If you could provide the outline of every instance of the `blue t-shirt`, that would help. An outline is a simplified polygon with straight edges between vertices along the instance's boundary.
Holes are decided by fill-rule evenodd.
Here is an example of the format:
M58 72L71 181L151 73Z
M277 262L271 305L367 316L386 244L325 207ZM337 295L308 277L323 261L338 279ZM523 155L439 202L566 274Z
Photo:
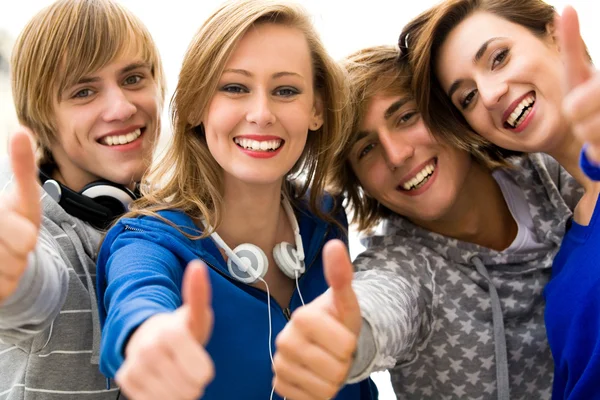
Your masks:
M555 371L552 399L600 399L600 201L597 201L589 226L583 226L573 221L564 238L561 247L554 260L551 280L545 289L546 304L545 317L548 339L555 363ZM581 168L591 179L600 180L600 167L590 163L582 150Z

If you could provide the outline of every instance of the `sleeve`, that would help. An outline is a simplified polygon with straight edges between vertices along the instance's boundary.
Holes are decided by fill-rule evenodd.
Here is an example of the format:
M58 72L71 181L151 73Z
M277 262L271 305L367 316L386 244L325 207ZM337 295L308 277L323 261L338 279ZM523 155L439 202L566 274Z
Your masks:
M600 181L600 166L592 162L588 159L586 151L587 145L583 147L580 156L580 167L583 172L591 179L595 181Z
M168 247L168 242L163 241L156 235L124 230L115 236L109 233L100 251L98 262L98 298L100 315L103 326L100 353L100 370L108 377L114 377L124 360L124 351L130 336L146 320L153 315L174 311L182 304L181 287L184 270L179 259Z
M364 323L359 339L356 356L348 380L350 384L366 378L373 372L392 368L398 363L410 359L418 344L427 336L431 329L432 314L431 307L431 293L428 289L429 285L418 283L419 278L412 271L421 268L429 271L429 263L425 257L416 256L411 259L405 255L399 260L400 254L379 252L372 248L360 255L355 261L358 271L355 275L353 286L359 302ZM394 250L401 250L400 246Z
M67 297L69 278L68 265L61 255L60 246L47 229L42 224L35 250L30 254L28 264L14 294L3 302L0 307L0 340L5 343L16 344L32 337L44 331L54 320L59 313Z

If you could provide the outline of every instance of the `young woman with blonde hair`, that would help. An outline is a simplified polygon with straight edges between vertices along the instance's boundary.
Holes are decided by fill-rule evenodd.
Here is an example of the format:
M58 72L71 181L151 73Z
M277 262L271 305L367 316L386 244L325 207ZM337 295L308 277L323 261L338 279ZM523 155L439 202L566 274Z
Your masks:
M248 0L226 3L208 19L195 36L185 56L173 102L174 139L167 155L151 174L151 182L160 182L160 188L145 194L128 218L121 219L108 233L98 259L98 285L102 304L103 336L100 367L108 376L114 376L130 396L146 395L150 398L189 398L194 391L185 392L178 382L195 367L185 362L191 336L202 341L209 335L211 315L203 316L204 330L193 336L182 307L181 284L186 263L199 258L207 264L213 292L214 330L205 347L215 363L216 378L203 395L208 399L278 398L272 387L272 355L276 351L273 342L295 309L327 290L323 269L323 245L332 238L345 238L345 215L338 202L324 192L325 179L336 151L345 143L343 110L346 97L343 71L327 54L305 12L297 6L277 1ZM335 398L344 399L372 398L370 380L344 388ZM329 398L334 396L343 377L335 375L311 383L320 389L330 388ZM337 344L351 348L351 338Z

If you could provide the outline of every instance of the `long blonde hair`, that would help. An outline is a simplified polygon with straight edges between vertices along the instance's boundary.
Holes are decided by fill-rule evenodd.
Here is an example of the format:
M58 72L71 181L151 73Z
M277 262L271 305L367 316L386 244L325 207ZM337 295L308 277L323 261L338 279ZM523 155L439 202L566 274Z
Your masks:
M134 203L130 216L145 215L156 216L158 211L169 209L178 209L216 229L222 219L223 208L222 170L208 149L201 122L207 110L225 66L237 43L252 26L263 23L280 24L298 29L305 34L311 54L315 92L320 94L324 105L324 123L320 129L309 134L303 154L285 178L293 179L294 184L285 185L282 189L294 201L310 192L309 208L322 218L333 219L320 211L320 202L324 192L327 172L335 154L344 142L343 114L346 92L343 72L337 63L328 55L304 9L297 5L280 1L262 0L245 0L225 3L203 25L195 35L185 55L176 90L171 104L174 129L173 141L163 160L150 171L147 180L159 184L157 189L145 191L143 198ZM201 237L205 237L211 232L204 232Z
M13 49L11 61L11 77L13 98L19 122L33 130L38 150L38 165L51 162L50 145L56 137L56 123L54 113L54 102L59 100L63 91L74 84L83 76L102 68L116 59L127 50L132 49L139 51L143 61L149 64L154 79L158 85L162 107L165 91L165 84L162 64L158 50L149 32L142 22L128 10L115 1L109 0L59 0L41 11L30 20L19 36Z

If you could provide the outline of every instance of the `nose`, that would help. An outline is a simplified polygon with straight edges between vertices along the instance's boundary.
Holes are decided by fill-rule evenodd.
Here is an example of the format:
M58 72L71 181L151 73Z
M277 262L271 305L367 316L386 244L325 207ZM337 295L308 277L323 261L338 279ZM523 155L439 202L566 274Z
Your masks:
M508 86L505 82L494 79L486 79L479 82L478 87L479 95L482 101L486 108L491 109L497 106L502 98L507 92Z
M414 155L414 146L407 141L406 138L402 138L402 132L391 133L388 129L379 132L379 140L382 147L385 160L388 167L392 171L403 164Z
M256 124L262 129L271 125L275 122L276 118L273 112L269 94L265 93L256 93L258 94L249 99L250 103L246 118L248 122Z
M128 93L126 93L122 87L116 87L107 90L105 98L106 106L104 114L104 118L106 122L117 121L125 121L132 117L136 113L137 109L136 105L128 97Z

